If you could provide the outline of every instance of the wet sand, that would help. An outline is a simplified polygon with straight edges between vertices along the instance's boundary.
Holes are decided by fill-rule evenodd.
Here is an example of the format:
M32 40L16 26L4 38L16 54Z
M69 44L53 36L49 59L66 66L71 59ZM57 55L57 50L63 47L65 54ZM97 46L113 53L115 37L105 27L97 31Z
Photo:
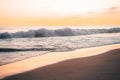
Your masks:
M120 58L120 50L116 48L120 48L120 44L115 44L113 45L104 46L98 47L82 49L79 49L74 51L66 52L62 52L52 53L46 54L42 56L35 57L21 61L14 63L13 63L6 65L0 66L0 77L5 79L2 80L68 80L66 79L73 80L120 80L120 76L119 78L120 72L120 62L119 64ZM117 49L118 50L113 50L113 49ZM8 77L7 78L3 78L6 77ZM6 76L11 76L9 77ZM15 76L12 76L13 75Z

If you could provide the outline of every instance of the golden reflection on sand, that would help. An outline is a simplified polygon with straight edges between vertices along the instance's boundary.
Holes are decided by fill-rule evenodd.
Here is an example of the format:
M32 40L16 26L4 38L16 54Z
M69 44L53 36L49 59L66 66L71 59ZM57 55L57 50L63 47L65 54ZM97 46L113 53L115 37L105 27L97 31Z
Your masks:
M76 50L67 52L54 52L50 53L40 56L34 57L27 59L17 62L1 66L0 67L0 78L3 78L7 76L13 75L19 73L20 73L31 70L33 69L42 67L48 65L56 63L62 61L69 59L79 58L92 56L100 54L108 51L113 49L120 48L120 44L113 44L115 45L110 45L98 47L89 48L81 49Z

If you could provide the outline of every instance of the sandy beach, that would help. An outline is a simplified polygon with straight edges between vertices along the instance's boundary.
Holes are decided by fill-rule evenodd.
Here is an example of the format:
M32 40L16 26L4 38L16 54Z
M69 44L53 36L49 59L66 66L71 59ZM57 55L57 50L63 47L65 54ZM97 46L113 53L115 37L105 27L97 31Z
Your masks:
M118 72L119 70L120 64L118 64L120 60L120 50L117 48L120 48L120 44L113 44L115 45L110 45L98 47L89 48L81 49L76 50L67 52L54 52L40 56L34 57L24 60L18 62L12 63L6 65L0 66L0 77L1 79L4 78L3 80L42 80L68 80L66 79L73 80L113 80L114 77L114 80L120 80L120 76L119 78L120 73ZM9 76L11 77L8 77ZM5 78L6 77L8 78Z

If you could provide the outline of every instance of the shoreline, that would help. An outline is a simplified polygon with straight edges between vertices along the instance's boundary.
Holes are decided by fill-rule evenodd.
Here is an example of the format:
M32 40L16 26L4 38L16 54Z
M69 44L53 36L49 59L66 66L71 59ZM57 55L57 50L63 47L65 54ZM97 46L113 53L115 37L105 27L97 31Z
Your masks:
M120 48L120 44L114 44L112 45L103 46L97 47L88 48L73 50L75 51L63 52L51 52L51 53L40 56L38 56L27 59L13 63L8 64L1 66L0 67L0 79L13 75L20 73L21 73L32 70L38 68L53 64L66 60L78 58L81 58L85 57L94 56L100 54L101 54L110 50L111 50L115 49Z

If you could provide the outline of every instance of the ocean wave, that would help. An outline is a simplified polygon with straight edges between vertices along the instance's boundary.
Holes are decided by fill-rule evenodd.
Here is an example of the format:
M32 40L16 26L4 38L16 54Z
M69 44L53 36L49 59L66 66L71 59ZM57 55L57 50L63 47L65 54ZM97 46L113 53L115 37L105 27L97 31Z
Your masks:
M0 52L12 52L25 51L54 51L56 49L54 48L30 48L24 49L12 48L0 48Z
M116 28L102 29L78 29L66 28L53 30L42 28L40 29L35 30L21 31L13 33L6 32L2 33L0 33L0 39L13 38L25 38L40 37L47 37L62 36L70 36L85 35L93 34L106 33L116 33L120 32L120 28Z

